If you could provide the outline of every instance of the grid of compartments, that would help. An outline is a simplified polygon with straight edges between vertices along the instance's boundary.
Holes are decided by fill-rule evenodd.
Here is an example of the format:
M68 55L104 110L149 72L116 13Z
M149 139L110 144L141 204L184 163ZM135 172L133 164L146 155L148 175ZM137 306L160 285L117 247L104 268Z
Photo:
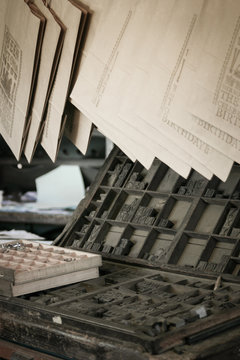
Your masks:
M223 281L219 282L214 279L208 279L137 267L105 262L101 271L102 275L100 278L83 282L75 285L47 291L24 297L24 299L49 309L67 314L74 314L75 318L91 319L93 322L101 319L101 325L107 324L111 326L112 331L119 328L129 330L139 337L139 342L143 339L148 341L155 340L164 333L168 333L184 326L215 314L221 313L227 309L239 309L240 299L240 284Z
M89 206L79 214L79 218L72 228L71 234L61 239L59 245L101 253L106 258L118 258L133 262L139 261L156 265L171 264L188 269L218 273L228 273L238 276L240 268L240 166L234 165L228 180L224 183L215 177L209 181L193 170L187 179L181 177L163 163L156 159L148 171L137 162L133 163L116 147L108 158L99 183L94 185L96 190L89 193Z
M16 296L62 285L73 283L79 281L93 278L98 276L98 268L102 263L100 255L89 253L43 244L27 240L16 240L18 241L8 242L0 245L0 294L6 296Z
M16 270L16 274L20 273L25 271L31 275L33 270L51 267L57 265L64 265L76 260L81 260L87 258L86 254L82 253L80 255L76 252L47 245L35 243L30 241L19 240L19 241L12 242L5 244L0 245L0 264L1 268L7 269Z
M54 246L39 243L27 240L19 240L0 245L0 266L3 271L13 270L12 273L14 274L15 280L23 281L35 280L44 276L50 275L52 276L63 273L76 271L89 268L89 267L101 265L101 257L98 255L88 254L85 252L75 251ZM49 275L47 271L51 271Z

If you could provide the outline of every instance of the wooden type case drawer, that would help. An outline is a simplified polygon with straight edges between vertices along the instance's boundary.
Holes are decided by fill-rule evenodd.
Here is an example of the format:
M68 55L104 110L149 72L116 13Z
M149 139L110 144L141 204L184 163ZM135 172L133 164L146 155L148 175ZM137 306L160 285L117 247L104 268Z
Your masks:
M210 182L193 170L187 179L182 178L160 161L155 160L148 171L137 162L133 164L119 149L114 148L99 174L62 233L55 241L55 245L101 254L104 260L99 278L72 285L11 299L0 298L0 336L9 340L37 347L46 352L50 349L52 354L70 359L153 359L195 359L220 358L232 349L231 356L238 353L240 326L240 167L235 165L227 181L223 183L215 177Z

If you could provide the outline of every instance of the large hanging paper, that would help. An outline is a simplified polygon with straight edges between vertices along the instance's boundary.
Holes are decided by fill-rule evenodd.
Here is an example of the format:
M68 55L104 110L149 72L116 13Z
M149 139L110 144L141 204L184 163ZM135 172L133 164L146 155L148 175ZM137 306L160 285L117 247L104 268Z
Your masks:
M21 152L27 126L26 120L31 102L31 98L34 85L41 46L43 31L44 20L39 13L35 9L31 11L28 5L24 1L12 0L8 2L5 20L4 35L2 44L0 62L0 132L8 144L17 159L19 159Z
M192 37L199 17L202 3L194 1L178 1L174 9L164 40L159 48L155 47L149 55L149 60L145 66L137 69L140 74L145 72L145 83L140 94L135 112L138 116L139 121L139 125L143 131L147 131L151 127L162 132L170 142L174 142L193 157L223 180L226 180L233 163L230 159L215 150L207 143L201 140L193 134L169 120L168 114L170 109L179 84L182 70L191 42ZM123 117L127 119L128 113L124 112Z
M57 18L44 4L42 0L34 0L34 2L39 8L47 20L46 24L41 53L38 80L35 88L34 99L30 115L30 124L24 151L26 157L29 162L31 161L38 141L41 134L41 129L47 102L57 68L63 44L64 36L64 27Z
M192 41L191 50L188 54L181 75L181 80L169 113L169 118L174 122L181 126L226 155L234 161L240 162L240 135L239 124L237 125L239 106L238 75L237 67L240 62L238 46L238 31L236 27L240 13L240 4L238 1L226 0L213 0L207 2L202 14Z
M82 154L86 154L86 153L90 139L93 127L92 123L88 118L72 105L73 104L68 103L67 107L68 109L68 117L65 129L65 134L74 145L80 150Z
M116 1L114 3L107 1L102 1L99 7L99 2L89 2L90 8L93 9L93 16L87 41L83 52L83 56L79 73L78 78L71 95L71 101L90 119L96 124L99 129L103 132L120 147L126 146L128 152L132 153L147 167L149 167L157 152L161 155L161 159L172 167L176 166L175 170L185 176L189 173L190 167L175 153L169 153L169 150L163 147L161 143L162 139L158 139L158 143L154 144L146 141L146 135L141 134L138 128L127 128L117 116L118 110L125 93L128 86L128 78L135 63L135 59L144 40L146 30L151 23L153 14L159 9L163 22L166 14L171 15L172 4L176 1L169 2L161 1L150 1L148 2L135 0L126 2ZM164 29L164 23L161 28Z
M81 23L82 12L79 7L75 6L72 1L60 0L52 0L50 4L51 9L54 11L67 28L61 55L52 91L49 100L46 117L46 121L41 144L51 159L55 161L56 158L60 140L63 130L62 128L64 119L65 119L64 110L68 94L70 83L72 76L74 61L74 56L76 56L76 45L79 45L78 38L80 25Z

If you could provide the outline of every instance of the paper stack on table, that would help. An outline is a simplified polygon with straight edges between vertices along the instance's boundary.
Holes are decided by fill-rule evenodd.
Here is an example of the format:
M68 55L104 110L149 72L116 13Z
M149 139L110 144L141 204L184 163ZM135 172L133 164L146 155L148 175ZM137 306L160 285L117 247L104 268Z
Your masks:
M36 50L37 36L33 40L31 50L32 58L24 60L29 70L26 82L24 117L18 123L18 133L11 137L6 135L6 115L0 114L0 131L18 158L27 132L29 128L25 151L28 161L32 159L37 143L41 143L51 159L55 161L63 133L82 151L86 152L93 124L117 145L133 160L138 160L148 169L155 157L160 159L183 177L188 177L192 167L208 179L215 175L225 182L234 162L240 162L240 111L239 107L240 91L240 4L238 0L85 0L81 4L76 0L58 0L44 1L45 5L40 0L18 1L13 15L16 0L9 5L4 0L0 6L0 17L11 25L16 12L23 12L27 22L37 21L29 7L38 6L45 18L45 33L43 37L38 78L33 76L35 67L33 55ZM37 79L31 100L31 78ZM1 33L0 44L4 52L8 52ZM39 18L36 27L41 26ZM13 111L15 118L18 112ZM15 25L20 26L16 20Z

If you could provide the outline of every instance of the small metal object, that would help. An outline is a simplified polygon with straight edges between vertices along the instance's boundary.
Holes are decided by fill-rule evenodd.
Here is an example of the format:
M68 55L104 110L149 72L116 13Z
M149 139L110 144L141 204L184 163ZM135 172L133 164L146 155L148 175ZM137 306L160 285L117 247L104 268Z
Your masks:
M204 196L206 197L213 198L214 197L216 193L215 189L208 188L205 193Z
M215 291L219 289L221 285L221 276L218 276L218 277L215 283L214 290Z

